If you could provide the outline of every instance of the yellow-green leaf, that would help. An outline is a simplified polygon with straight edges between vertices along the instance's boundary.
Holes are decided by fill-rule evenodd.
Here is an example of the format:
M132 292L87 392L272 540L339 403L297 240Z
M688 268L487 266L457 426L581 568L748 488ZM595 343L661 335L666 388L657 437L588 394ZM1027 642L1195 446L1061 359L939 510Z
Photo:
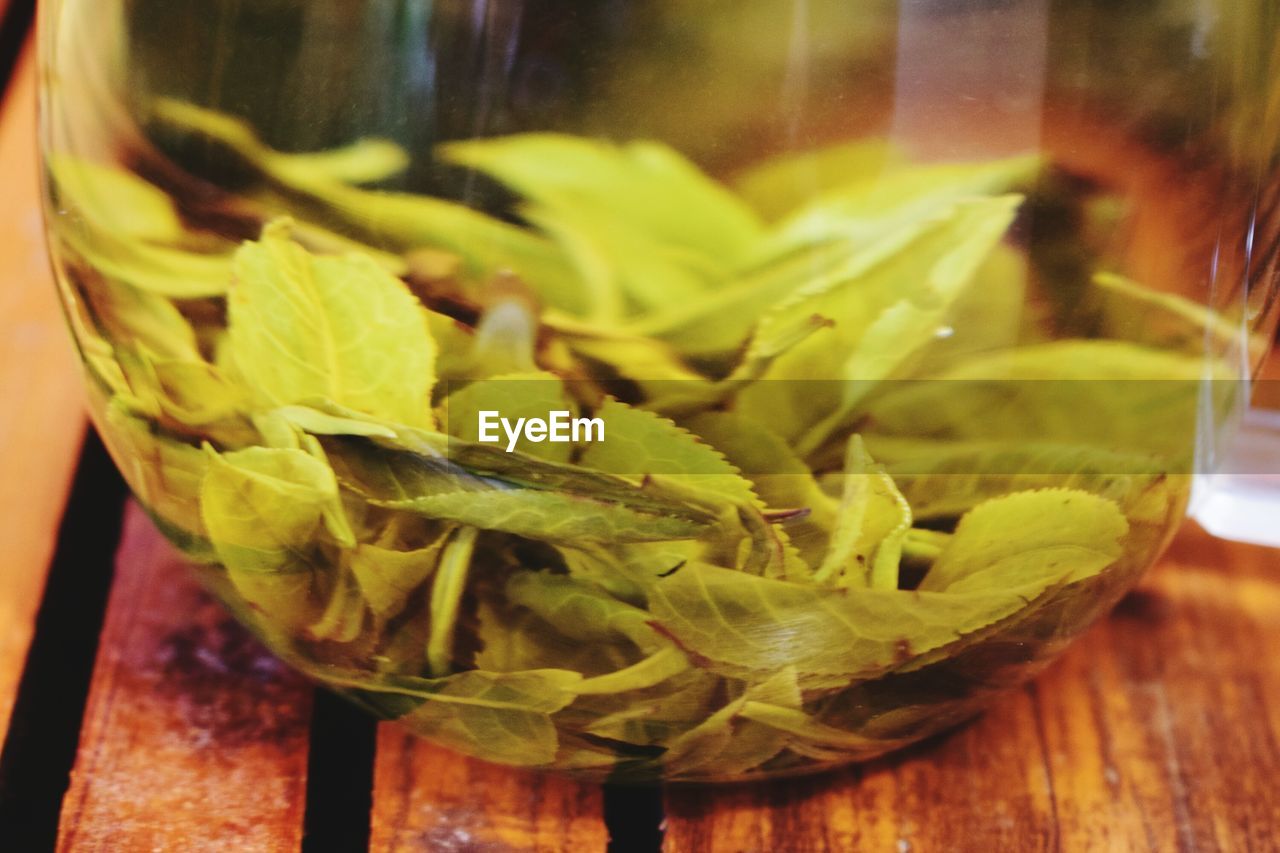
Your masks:
M950 541L920 585L919 589L955 593L1016 589L1052 578L1068 583L1090 577L1118 560L1122 552L1122 541L1130 526L1115 501L1082 491L1058 488L1016 493L982 503L964 516Z
M222 455L208 449L208 469L201 487L201 512L209 537L236 590L264 618L286 628L305 629L320 619L321 612L312 599L314 573L323 563L315 552L326 523L326 517L338 502L337 484L331 469L303 450L254 447Z
M429 334L425 313L404 285L364 256L315 257L273 228L266 230L261 241L244 245L236 257L236 282L229 296L229 346L235 365L261 407L274 407L323 398L386 420L414 425L431 425L430 395L434 382L435 345Z
M672 246L680 246L702 252L724 263L753 249L763 230L752 212L727 189L711 180L675 151L657 142L635 142L624 145L559 134L539 133L449 143L439 148L442 157L492 175L540 206L606 215L625 228L651 235Z
M735 178L733 184L738 193L768 220L775 220L819 198L829 196L833 189L872 180L899 164L900 156L887 142L879 139L864 139L815 150L778 156L754 166Z

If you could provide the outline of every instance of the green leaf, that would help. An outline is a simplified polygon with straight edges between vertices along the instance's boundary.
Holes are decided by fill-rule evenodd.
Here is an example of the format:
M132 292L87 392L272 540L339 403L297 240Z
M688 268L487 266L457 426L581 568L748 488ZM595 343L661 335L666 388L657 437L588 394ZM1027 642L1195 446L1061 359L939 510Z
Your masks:
M289 164L288 172L300 174L323 175L333 180L351 184L375 183L389 179L404 172L410 165L410 157L402 147L386 139L366 138L345 147L310 153L297 153L277 156Z
M1063 340L978 355L959 364L942 378L953 380L1012 380L1016 379L1103 380L1153 380L1158 381L1196 379L1204 377L1206 372L1203 359L1120 341L1106 340ZM1209 364L1209 376L1216 375L1215 365Z
M603 211L580 210L575 204L549 208L535 206L522 211L525 218L556 242L562 249L579 277L593 285L590 290L592 305L585 315L599 321L615 321L628 314L648 311L692 293L714 289L721 275L710 259L687 248L667 244L608 217Z
M209 537L237 592L269 623L287 629L304 629L319 620L321 614L313 601L315 574L323 562L315 552L329 513L338 501L337 484L330 469L305 451L254 447L222 455L208 449L208 469L201 487L201 512Z
M818 485L811 470L795 455L792 447L758 422L732 412L706 412L681 422L686 428L720 453L749 480L754 491L766 506L777 509L806 509L810 514L803 520L827 530L835 520L836 504Z
M238 416L245 406L241 390L214 366L202 360L157 360L151 364L158 385L165 395L161 402L167 415L183 423L197 426L209 425Z
M71 254L115 286L127 286L166 298L191 300L224 295L232 281L232 257L230 253L201 253L163 245L146 243L108 231L81 232L68 227L54 231L56 238L63 240Z
M1209 377L1226 378L1224 371L1206 360L1120 341L1066 340L982 354L963 361L935 379L895 384L866 406L865 414L875 433L960 441L1046 442L1093 445L1103 449L1164 457L1169 468L1188 465L1195 443L1202 393L1209 389L1215 395L1214 406L1224 406L1235 382L1204 383Z
M59 207L58 214L83 223L84 229L109 231L122 238L146 241L177 241L185 235L184 226L169 196L159 188L123 169L65 155L56 155L47 160L51 184Z
M117 398L108 403L98 421L105 444L133 493L153 517L160 521L169 535L180 543L193 556L210 557L198 543L209 538L201 514L201 488L208 465L208 457L198 448L180 441L138 415Z
M650 587L650 606L662 631L672 637L685 651L706 661L706 665L726 676L752 678L793 666L804 687L828 687L879 676L931 651L964 646L967 636L1013 616L1079 571L1079 566L1067 565L1057 574L1042 572L1008 587L946 592L875 589L830 589L750 575L703 564L691 563Z
M1117 561L1122 553L1122 541L1130 526L1115 501L1077 490L1058 488L1012 494L980 504L962 518L955 534L920 584L920 590L958 593L1019 588L1048 581L1069 583L1091 577Z
M1039 337L1040 333L1036 326L1036 312L1027 298L1032 275L1026 255L1012 245L1002 243L994 248L975 272L971 281L956 297L942 325L936 330L934 338L911 359L910 376L926 378L939 375L961 360L989 351L1011 348Z
M192 361L201 359L195 332L191 324L171 300L151 292L120 283L110 285L92 284L84 288L90 314L100 333L115 347L134 347L155 357Z
M1007 230L1021 202L1021 197L1009 196L964 208L955 226L958 230L954 244L929 270L919 290L888 306L862 332L860 338L847 354L837 376L844 380L840 402L835 411L807 431L799 447L801 454L818 447L846 421L876 384L897 374L910 359L923 351L946 325L949 314L980 266Z
M700 441L698 437L656 414L634 408L609 397L594 413L606 424L604 440L586 445L579 460L579 465L601 471L640 477L665 475L719 500L738 505L754 505L758 502L750 483L714 448Z
M849 752L858 757L868 757L872 754L881 753L904 743L869 737L829 725L816 720L801 710L779 706L759 701L747 701L740 711L742 717L784 732L810 745ZM795 745L794 740L789 745Z
M782 246L805 245L832 239L861 241L879 238L885 230L935 213L963 200L1005 193L1031 182L1040 168L1040 161L1034 155L974 164L937 164L903 168L869 176L863 180L835 188L799 210L780 225L775 240Z
M704 354L729 351L744 342L764 311L800 290L841 283L849 272L877 262L937 223L937 217L973 196L1004 191L1031 178L1037 164L1031 159L1019 158L994 164L933 166L898 170L867 176L866 180L838 188L801 211L767 241L724 287L707 295L683 298L676 306L639 321L634 330L659 336L678 346L682 352ZM898 281L916 281L919 277L905 276ZM828 315L840 322L845 315Z
M663 758L664 772L674 778L692 776L702 779L714 778L735 779L764 763L782 751L788 740L787 734L775 727L765 726L745 718L741 712L753 702L764 701L783 707L800 707L801 699L795 670L786 668L756 683L747 685L741 695L689 730L673 740Z
M153 104L155 118L190 133L196 133L221 144L282 189L310 203L338 229L378 247L403 252L431 246L455 253L464 260L468 275L484 281L503 271L514 271L548 303L572 312L585 311L590 304L586 288L557 246L541 236L493 218L458 203L422 196L359 189L311 168L309 162L265 147L247 123L227 115L174 100L162 99Z
M720 287L700 294L686 294L625 326L625 331L634 335L655 337L667 343L683 355L702 360L737 355L750 338L764 313L787 300L812 282L842 276L845 270L867 246L850 242L834 243L786 250L745 265Z
M129 287L168 297L189 299L221 295L231 281L230 252L201 253L183 247L191 238L170 197L159 188L119 168L65 156L55 156L47 164L57 213L50 222L54 236L96 274L121 287Z
M819 486L810 469L796 457L792 447L756 421L731 412L707 412L684 421L683 425L726 456L730 463L742 471L765 506L777 510L798 510L804 514L785 522L786 538L805 567L804 576L820 564L827 549L831 530L837 521L838 504ZM786 572L789 577L797 574L793 568Z
M589 316L605 320L616 319L633 309L643 312L716 286L735 261L751 252L764 231L751 210L673 150L656 142L636 142L623 146L571 136L545 133L447 143L439 149L444 158L483 171L508 185L527 200L521 214L560 244L583 280L591 283L594 304Z
M887 465L918 519L956 518L982 502L1011 493L1056 487L1085 491L1117 502L1128 513L1136 499L1167 472L1167 462L1148 455L1118 453L1091 446L1048 443L888 441L872 442L871 448L894 454Z
M515 672L533 669L562 669L580 673L586 678L618 671L632 665L640 658L634 644L615 636L613 642L582 643L565 635L561 624L547 622L529 609L481 595L476 608L476 635L482 647L475 656L475 666L480 669L501 672Z
M202 485L202 512L220 554L245 570L274 571L294 564L296 556L309 548L326 522L326 512L338 499L337 484L332 471L324 463L303 450L255 447L224 454L205 448L210 464Z
M1237 319L1175 293L1155 290L1118 275L1101 273L1093 278L1091 290L1087 298L1100 315L1100 333L1106 337L1124 340L1163 350L1181 352L1194 357L1230 358L1242 351L1248 355L1250 364L1255 364L1265 351L1267 342Z
M734 180L734 187L740 195L767 219L775 220L811 202L814 198L828 196L834 187L855 186L878 178L898 166L899 156L887 142L877 139L865 139L796 154L791 153L768 160L747 170Z
M467 378L475 378L470 375L474 337L474 330L451 317L432 311L427 311L429 333L437 344L437 365L438 381L444 382Z
M1003 236L1021 199L1016 196L961 202L935 217L923 231L913 224L860 253L841 273L816 279L762 318L750 350L767 349L795 335L817 316L833 319L834 329L814 334L775 360L763 380L747 387L738 395L739 411L763 422L788 439L800 441L801 454L812 452L845 421L875 384L891 376L935 336L949 310L983 260ZM845 381L812 381L826 377Z
M670 389L675 382L689 386L707 382L706 377L685 364L671 346L661 341L610 328L601 323L589 323L561 315L549 313L542 318L546 326L554 331L577 356L604 365L619 376L634 381L643 388L648 387L654 389L646 397Z
M437 569L442 551L450 532L450 528L443 528L436 538L422 547L405 550L389 547L385 544L362 543L347 554L347 564L372 612L380 619L387 620L397 616L405 607L411 595L425 583Z
M246 399L239 386L232 382L216 367L202 360L154 358L145 351L123 346L116 350L118 363L127 379L131 394L138 402L139 408L165 428L177 433L205 437L225 445L242 446L256 441L257 435L249 420L241 415L246 407Z
M613 598L596 585L569 577L543 572L519 572L509 577L505 590L507 599L512 603L528 609L569 639L586 644L629 642L642 651L651 652L667 645L649 624L652 617L644 610Z
M441 453L418 453L380 446L364 438L335 438L323 442L336 474L343 486L375 505L397 506L426 496L451 493L464 489L486 491L501 486L472 475L450 461Z
M694 538L706 532L707 525L686 517L657 514L607 501L546 491L514 489L480 492L461 492L433 495L406 501L388 503L390 507L413 511L428 517L570 546L594 543L606 545Z
M645 746L665 746L706 721L714 712L724 686L722 679L701 669L691 668L666 680L656 689L628 693L617 697L615 702L608 704L608 697L583 697L573 707L591 715L584 723L584 731L619 742Z
M482 283L500 274L514 272L546 303L577 314L589 310L590 291L558 246L543 236L491 217L456 202L422 196L362 190L346 187L300 187L302 191L313 194L331 210L346 228L374 244L402 252L429 246L451 252L464 259L466 275Z
M431 425L430 394L434 381L435 345L427 330L425 314L404 285L364 256L316 257L283 236L279 228L271 227L260 242L244 245L236 256L236 282L229 296L229 344L236 367L264 408L324 398L378 417L407 424Z
M572 689L582 680L580 674L553 669L511 673L469 671L438 679L388 678L374 684L362 679L353 679L352 687L380 692L410 696L423 700L417 708L399 719L403 724L430 737L435 742L468 756L507 765L530 766L550 765L555 759L559 740L551 716L577 698Z
M96 277L104 278L115 287L130 288L172 298L199 298L224 294L230 281L230 245L206 234L198 252L192 234L163 190L122 169L57 155L49 161L50 186L57 213L50 220L51 234Z
M657 142L634 142L624 145L558 134L539 133L447 143L438 150L445 159L480 170L500 180L532 202L555 211L570 210L588 215L599 215L615 222L620 231L650 235L661 245L684 247L726 263L752 250L763 232L760 224L751 211L723 187L711 180L674 150Z
M883 589L896 589L898 585L898 566L904 539L912 525L912 510L891 477L875 464L864 448L860 437L856 435L849 440L843 472L844 485L836 522L827 553L815 572L812 580L819 583L842 578L848 585L867 586Z
M704 553L705 545L693 540L672 540L654 543L635 543L625 548L596 546L590 547L557 546L557 553L571 576L594 584L616 599L635 604L643 603L645 597L642 588L643 579L661 576L677 566Z
M282 407L270 412L296 428L313 435L331 436L338 435L367 437L394 438L398 435L392 427L368 419L348 417L323 411L312 407L295 405Z
M394 440L375 438L386 447L349 440L328 444L336 469L346 485L380 505L490 530L498 530L558 544L648 542L705 537L726 548L735 547L744 536L751 538L748 563L758 570L781 566L786 550L754 506L731 503L665 475L627 477L549 461L427 431L399 427Z
M707 506L702 493L692 493L667 477L626 476L543 459L518 452L508 452L494 444L478 443L422 430L399 428L395 440L377 439L373 441L395 450L403 450L447 460L489 488L518 487L613 503L638 510L685 520L694 523L712 523L720 508Z
M240 417L245 401L238 389L202 356L193 326L169 299L123 284L107 287L98 282L84 289L87 310L104 340L87 328L78 329L84 354L97 374L118 393L128 394L135 408L148 415L165 419L165 427L183 430L193 427L207 428L207 434L224 442L245 443L251 439L245 424L229 424Z
M472 442L439 433L396 426L395 437L347 438L329 440L325 445L345 486L379 505L422 512L427 506L481 520L475 526L489 529L478 516L480 503L468 506L467 495L484 496L490 507L508 509L521 525L533 525L544 509L566 508L576 523L591 524L583 515L594 503L606 507L604 516L625 527L642 527L646 516L657 520L660 530L705 531L719 521L716 507L708 507L702 493L693 493L666 478L631 478L547 460L517 452L508 452L495 445ZM324 404L339 416L328 425L339 427L347 420L354 421L351 431L363 430L364 416Z

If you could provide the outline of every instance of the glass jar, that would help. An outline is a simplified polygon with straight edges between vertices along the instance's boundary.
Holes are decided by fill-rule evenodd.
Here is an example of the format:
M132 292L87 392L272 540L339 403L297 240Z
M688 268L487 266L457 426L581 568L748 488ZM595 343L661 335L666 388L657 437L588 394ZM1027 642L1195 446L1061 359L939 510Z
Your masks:
M1280 73L1273 44L1279 12L1263 0L1000 0L489 2L485 0L49 0L41 9L42 129L49 232L61 295L85 366L94 420L139 501L230 610L291 666L425 737L480 759L616 780L736 780L808 772L879 755L969 718L1000 692L1031 677L1138 580L1182 521L1193 476L1214 463L1275 332Z

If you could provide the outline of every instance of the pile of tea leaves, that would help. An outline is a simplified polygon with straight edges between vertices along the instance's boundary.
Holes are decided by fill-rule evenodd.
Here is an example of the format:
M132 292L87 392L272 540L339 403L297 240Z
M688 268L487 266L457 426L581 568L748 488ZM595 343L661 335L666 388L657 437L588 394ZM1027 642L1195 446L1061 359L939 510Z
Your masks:
M156 103L156 125L199 141L249 177L233 197L169 168L149 175L65 157L49 163L63 290L92 383L96 421L138 499L234 610L288 662L444 745L481 759L622 778L731 779L869 757L970 715L990 692L1017 680L1043 647L1075 632L1152 558L1181 507L1186 436L1175 425L1194 421L1195 395L1171 394L1205 375L1205 339L1232 330L1189 302L1104 274L1089 284L1075 335L1049 329L1029 308L1038 271L1017 240L1017 221L1046 170L1029 157L977 164L907 165L883 142L863 142L772 160L722 185L663 144L535 134L443 144L437 156L506 190L512 203L482 212L458 202L373 188L406 168L405 152L381 140L309 155L270 150L239 120L182 103ZM478 440L479 412L534 418L558 410L604 422L604 441L491 443Z

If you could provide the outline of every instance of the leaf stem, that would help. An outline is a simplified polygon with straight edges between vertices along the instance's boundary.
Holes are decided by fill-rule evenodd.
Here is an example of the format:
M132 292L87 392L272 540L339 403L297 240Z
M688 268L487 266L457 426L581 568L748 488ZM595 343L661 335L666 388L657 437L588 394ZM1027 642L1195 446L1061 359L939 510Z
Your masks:
M478 531L475 527L462 527L444 547L437 572L433 581L430 605L430 624L427 648L427 662L432 675L438 677L448 674L451 668L454 644L455 626Z

